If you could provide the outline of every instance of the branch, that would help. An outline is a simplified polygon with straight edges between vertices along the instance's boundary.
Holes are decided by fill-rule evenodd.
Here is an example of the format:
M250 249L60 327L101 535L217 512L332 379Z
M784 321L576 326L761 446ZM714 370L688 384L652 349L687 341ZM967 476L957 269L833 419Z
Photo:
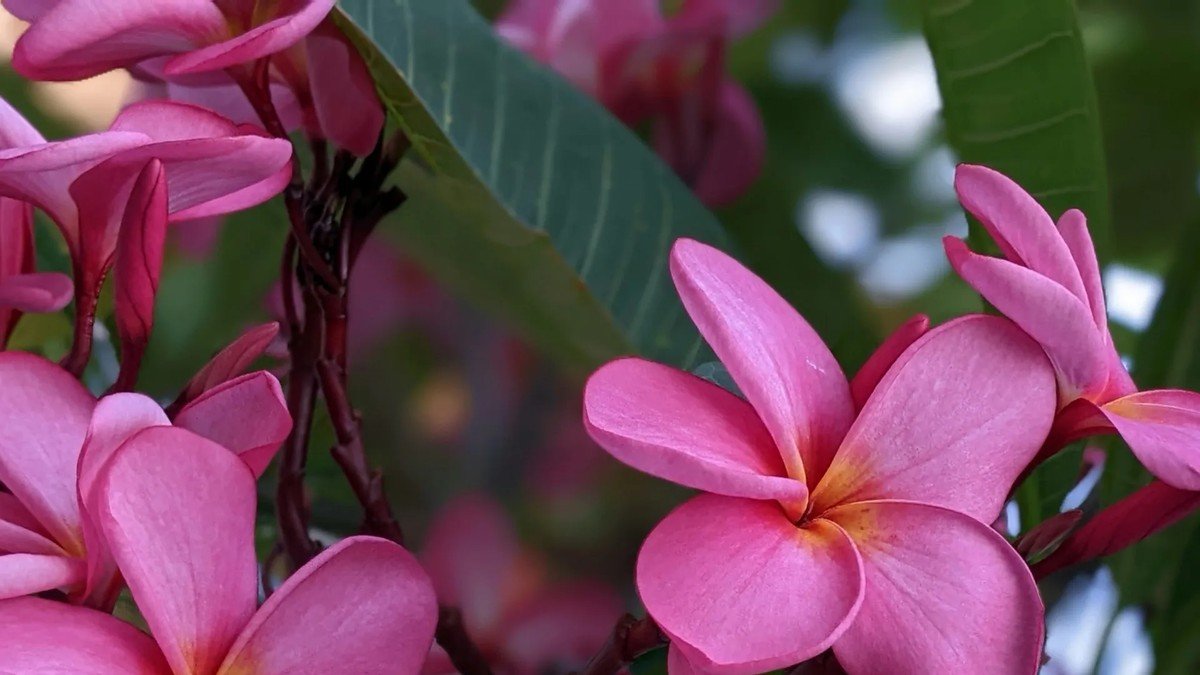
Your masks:
M648 616L640 620L629 614L625 614L618 622L605 645L588 663L578 675L614 675L645 653L665 645L669 642L653 619Z
M460 675L492 675L492 671L483 654L471 639L464 624L461 612L458 608L444 606L439 608L439 615L435 635L436 641L446 653Z

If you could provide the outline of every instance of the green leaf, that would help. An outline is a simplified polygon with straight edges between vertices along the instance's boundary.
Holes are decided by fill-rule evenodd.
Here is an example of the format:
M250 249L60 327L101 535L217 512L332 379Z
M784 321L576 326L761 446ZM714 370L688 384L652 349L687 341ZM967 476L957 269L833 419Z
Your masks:
M667 268L667 252L673 240L684 235L729 248L718 222L638 138L581 92L501 42L465 0L343 0L337 20L367 58L392 120L404 129L415 145L397 178L409 197L392 231L408 252L443 281L516 323L535 341L568 364L587 369L612 356L633 351L687 368L701 360L704 347L673 292Z
M947 136L961 161L982 164L1007 174L1031 192L1055 217L1073 206L1086 212L1093 237L1103 255L1109 224L1108 189L1096 96L1084 50L1073 0L1005 0L1001 2L971 2L967 0L923 0L922 11L925 34L933 56L943 102Z

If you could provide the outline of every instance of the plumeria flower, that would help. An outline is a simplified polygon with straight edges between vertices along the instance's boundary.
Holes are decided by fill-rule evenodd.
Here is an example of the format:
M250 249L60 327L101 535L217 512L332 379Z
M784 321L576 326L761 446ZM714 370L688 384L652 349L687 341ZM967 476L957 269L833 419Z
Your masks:
M292 675L350 673L367 675L418 672L432 640L438 610L431 584L414 557L392 542L372 537L351 537L328 548L295 573L258 608L254 534L257 497L254 472L224 447L184 429L164 426L142 430L120 446L95 475L89 503L95 524L108 544L154 639L113 617L90 609L33 598L0 601L0 672L83 672L101 675L134 673L188 675Z
M97 522L96 483L109 458L128 440L150 427L178 427L219 444L231 455L238 455L254 476L261 474L292 426L278 381L261 371L219 383L197 395L171 419L153 400L139 394L119 393L96 400L69 372L35 355L19 352L2 352L0 356L0 416L5 432L0 439L0 480L9 492L0 492L0 598L10 598L55 589L63 590L73 601L110 609L122 585L110 548Z
M541 563L521 547L501 507L483 496L466 496L454 501L435 519L421 557L442 603L462 609L465 627L497 672L515 675L535 675L553 670L556 666L577 667L601 647L624 608L613 589L595 582L546 583ZM427 675L448 675L457 672L442 649L435 645L423 672Z
M1182 490L1200 490L1200 394L1182 390L1138 391L1116 352L1108 327L1099 266L1083 213L1073 209L1065 212L1056 224L1034 198L1006 176L981 166L960 165L954 184L964 207L981 222L1000 248L1004 260L976 254L957 238L945 239L946 252L956 272L993 305L1040 343L1056 369L1058 385L1058 414L1050 441L1040 459L1079 437L1118 432L1146 468L1163 482Z
M585 389L584 420L594 439L618 459L647 473L703 491L668 515L646 538L637 562L637 585L645 608L671 638L675 671L756 673L804 661L830 648L848 672L954 672L1033 673L1038 666L1043 632L1042 605L1030 571L1009 544L986 524L995 520L1015 480L1043 442L1051 423L1055 393L1053 371L1037 345L1003 317L967 316L927 332L896 356L856 414L851 388L834 357L803 318L761 280L725 254L695 241L679 240L671 252L671 273L687 311L745 396L741 398L691 374L632 357L611 362L592 375ZM880 350L893 354L903 335Z
M0 351L4 348L22 312L55 312L64 308L70 301L74 288L69 277L56 273L39 273L34 270L35 254L33 246L32 209L28 204L16 200L0 197Z
M767 0L686 0L677 15L665 18L657 0L514 0L497 22L497 31L514 45L556 70L631 125L654 120L654 147L706 204L720 206L739 197L759 175L765 155L765 132L755 104L747 92L724 73L726 43L756 27L774 11L777 3Z
M32 204L48 214L63 235L72 259L75 287L77 344L89 342L100 287L116 256L122 224L128 219L143 227L149 212L128 214L128 206L140 183L143 208L151 209L154 199L165 200L169 222L230 213L266 201L280 192L290 176L291 146L286 140L268 138L201 108L177 103L147 102L127 107L107 131L49 143L8 104L0 101L0 144L9 149L0 150L0 195ZM163 176L141 176L151 161L161 162ZM156 245L159 233L149 232L145 244ZM154 192L159 182L165 192L155 197ZM72 371L81 370L84 364L70 363Z

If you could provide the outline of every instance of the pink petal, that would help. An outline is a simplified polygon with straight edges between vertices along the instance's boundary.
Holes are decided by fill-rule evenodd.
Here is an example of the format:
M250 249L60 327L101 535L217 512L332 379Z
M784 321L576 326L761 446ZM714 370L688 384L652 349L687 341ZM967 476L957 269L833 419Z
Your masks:
M280 384L274 376L263 370L236 378L207 391L181 410L175 419L175 424L217 443L238 455L250 468L257 478L264 472L276 452L291 431L292 421Z
M883 501L845 505L826 515L846 529L861 552L866 578L865 599L854 623L832 647L840 663L851 673L885 672L1030 674L1037 671L1041 657L1044 609L1033 578L1023 560L997 532L969 516L935 506L906 502Z
M1200 505L1200 492L1175 488L1160 481L1155 481L1102 510L1073 534L1050 556L1033 567L1033 571L1039 579L1066 567L1111 555L1154 534L1194 512Z
M682 12L702 12L715 11L726 14L730 36L735 37L744 35L752 31L761 25L780 9L781 0L686 0Z
M6 492L0 492L0 519L40 534L46 534L37 520L20 502L15 496Z
M71 553L82 554L83 545L76 491L76 465L95 401L79 382L59 367L37 356L19 352L1 352L0 360L0 426L5 430L0 436L0 480L38 520L59 545Z
M6 100L0 99L0 148L6 149L46 145L47 141L37 129L18 111L9 104ZM5 7L13 0L5 0Z
M628 358L610 362L591 376L584 391L584 424L594 440L622 462L657 477L697 489L734 497L774 499L802 504L808 495L804 483L786 477L786 473L769 435L751 406L736 396L705 380L650 361Z
M766 131L756 104L747 91L732 80L726 80L721 85L713 127L705 141L707 146L704 160L697 175L690 181L694 191L705 205L717 207L729 204L745 193L761 174L766 154Z
M53 555L21 553L0 554L0 599L10 599L61 588L67 588L83 583L85 575L85 565L83 559ZM10 638L6 634L5 641Z
M1189 490L1200 490L1200 394L1182 390L1156 390L1136 393L1113 401L1100 408L1140 461L1156 477L1174 487Z
M374 81L361 57L336 26L327 20L305 39L308 72L315 111L324 135L337 146L348 150L359 156L365 156L371 153L383 128L385 118L383 106L376 93Z
M583 666L605 643L624 610L624 605L613 588L601 584L584 582L564 585L549 591L523 606L506 620L506 629L501 641L506 659L520 672L540 673L559 665Z
M500 621L510 602L522 590L517 587L521 574L521 552L516 535L499 505L482 496L468 495L457 499L444 508L431 525L420 559L430 576L440 603L461 608L467 625L476 639L482 639L502 628Z
M224 674L254 672L263 675L317 675L340 672L362 674L417 673L430 650L438 614L437 601L428 577L413 556L395 543L372 537L351 537L322 552L287 580L264 604L237 639L219 673Z
M60 0L3 0L2 5L8 12L25 22L33 22L39 18L55 6Z
M33 245L33 213L31 205L21 201L0 197L0 297L6 294L4 288L9 280L34 271L35 263L35 253ZM9 301L0 300L0 351L4 347L21 314L20 309L6 308L2 305ZM19 288L24 284L18 280L15 285Z
M214 356L187 384L174 406L182 406L193 400L203 393L234 378L246 370L254 361L258 359L279 333L279 323L271 322L249 329Z
M955 173L955 188L964 207L979 220L1000 247L1005 256L1014 263L1027 267L1066 289L1070 294L1087 304L1089 300L1077 265L1071 251L1048 214L1026 191L1006 176L983 166L960 164Z
M1102 280L1093 241L1087 228L1086 216L1077 209L1070 209L1061 216L1057 224L1060 235L1066 244L1081 277L1087 302L1091 310L1094 324L1102 330L1107 330L1107 318Z
M329 14L337 0L291 0L267 5L269 13L266 21L254 16L256 26L230 39L174 57L166 62L165 74L173 76L219 70L246 63L280 52L303 40Z
M679 239L671 249L670 269L684 306L699 329L770 431L790 476L813 486L821 478L852 419L854 410L848 385L839 365L817 334L791 306L762 280L726 254L693 240Z
M57 273L30 273L0 279L0 307L17 309L24 312L41 313L58 311L64 308L70 301L74 292L74 286L70 277Z
M973 253L958 239L947 237L944 241L947 255L956 272L988 301L1040 343L1058 371L1062 387L1061 400L1064 404L1076 398L1100 392L1107 380L1109 367L1104 336L1093 322L1087 305L1058 284L1035 272L1010 262Z
M188 50L194 44L204 44L211 36L225 34L229 29L217 5L205 0L159 0L155 2L140 0L112 0L105 2L90 0L60 0L54 7L40 16L18 41L13 56L13 68L28 78L42 80L75 80L87 78L116 68L132 65L151 57Z
M254 478L244 464L225 449L188 431L170 427L154 427L139 432L114 455L96 483L98 512L94 514L140 609L169 663L176 672L213 673L255 610L257 579L254 549L254 520L256 497Z
M153 641L134 627L105 613L38 598L21 598L0 602L0 634L6 637L0 641L0 671L8 673L23 673L109 675L169 675L170 671Z
M905 499L952 508L989 523L996 518L1014 482L1037 453L1050 428L1055 405L1055 386L1052 372L1040 348L1010 322L997 316L973 315L947 323L927 333L900 357L877 387L858 418L813 497L816 512L839 503L880 499Z
M115 262L115 316L121 344L120 373L114 386L118 390L129 390L135 385L143 354L148 343L154 322L154 308L163 259L167 222L167 186L163 165L157 160L151 160L138 176L124 214Z
M63 556L67 555L59 546L49 539L35 527L31 528L27 524L9 521L0 514L0 554L7 553L27 553L54 556Z
M909 347L929 330L930 321L927 315L918 314L908 320L889 335L885 340L872 354L859 370L850 383L851 391L856 409L861 410L876 387L890 368Z
M1013 546L1020 556L1028 560L1034 560L1047 554L1057 548L1076 527L1082 518L1083 512L1077 509L1072 509L1052 516L1023 534L1013 542Z
M130 438L143 429L155 426L169 426L170 422L161 408L151 399L140 394L119 393L102 398L95 407L78 463L78 497L83 519L83 530L87 553L87 584L83 594L88 605L109 610L121 588L118 580L119 573L97 519L101 506L96 496L95 484L111 457Z
M637 589L648 611L692 663L723 673L757 673L800 662L827 649L853 621L863 597L862 561L845 531L826 520L818 519L801 528L794 525L776 504L710 495L700 495L683 504L665 518L647 537L637 561Z

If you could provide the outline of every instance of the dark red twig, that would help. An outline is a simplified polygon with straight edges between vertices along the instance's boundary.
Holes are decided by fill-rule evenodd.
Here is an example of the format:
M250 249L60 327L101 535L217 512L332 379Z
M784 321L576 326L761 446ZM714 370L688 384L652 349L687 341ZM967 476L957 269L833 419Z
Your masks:
M444 606L440 608L435 637L438 644L446 652L452 663L461 675L491 675L492 671L484 655L468 634L460 610L456 608Z
M630 664L640 656L654 649L665 646L668 640L651 617L639 619L626 613L618 622L605 645L577 675L613 675Z

